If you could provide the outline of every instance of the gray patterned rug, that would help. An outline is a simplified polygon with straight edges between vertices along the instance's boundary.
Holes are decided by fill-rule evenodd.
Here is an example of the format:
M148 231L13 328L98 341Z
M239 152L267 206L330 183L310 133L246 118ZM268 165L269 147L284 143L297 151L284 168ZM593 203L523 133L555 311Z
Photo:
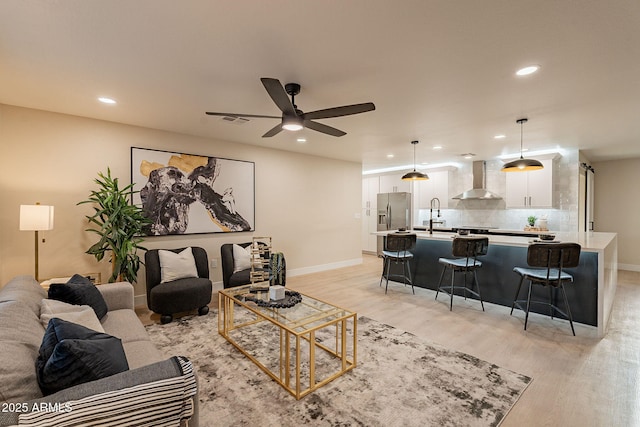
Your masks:
M440 346L426 342L409 333L365 317L358 318L357 367L298 401L217 333L217 312L213 310L206 316L186 316L167 325L151 325L146 328L153 342L169 355L184 355L192 360L198 371L200 392L200 425L204 427L223 426L296 426L309 423L320 426L495 426L500 424L532 379L463 353L448 350ZM257 329L251 339L258 343L255 348L270 347L261 341L272 334Z

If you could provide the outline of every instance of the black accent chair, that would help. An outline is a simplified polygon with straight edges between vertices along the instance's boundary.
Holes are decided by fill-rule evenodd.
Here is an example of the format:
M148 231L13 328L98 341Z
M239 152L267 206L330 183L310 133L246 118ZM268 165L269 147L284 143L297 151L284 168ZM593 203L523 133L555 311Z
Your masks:
M530 307L532 303L548 305L552 320L555 311L568 318L574 337L575 333L570 308L564 286L564 282L573 282L573 276L566 272L564 268L573 268L578 266L582 246L576 243L535 243L528 246L527 261L528 266L535 268L515 267L513 271L521 276L517 291L512 304L511 315L516 307L526 312L524 328L526 331ZM531 300L532 284L540 285L549 289L549 302ZM559 288L562 292L566 313L558 308L554 303L553 291ZM517 300L524 280L529 280L527 300ZM526 309L521 304L526 302Z
M440 278L435 298L436 300L440 291L450 295L450 311L452 311L453 302L453 298L456 289L462 289L465 300L468 293L477 297L480 301L483 312L484 310L483 300L481 296L479 283L477 277L477 269L482 266L481 261L477 260L477 256L487 255L489 245L487 237L454 237L452 245L452 253L455 258L439 258L439 263L444 265ZM472 271L477 292L467 286L467 273ZM464 282L462 286L454 286L456 272L464 272ZM441 286L446 270L451 268L451 281L450 285Z
M417 235L416 234L398 233L399 234L391 233L384 237L384 248L382 252L383 262L383 270L380 281L380 287L383 279L386 279L385 294L387 293L389 279L402 279L402 283L411 285L413 294L415 294L411 272L410 260L413 259L413 255L410 251L415 248ZM391 265L392 261L395 265L402 264L402 273L391 273Z
M250 273L252 269L248 268L234 273L234 267L233 244L228 243L221 246L221 259L223 278L223 288L229 288L249 284L251 283ZM240 247L246 248L250 246L253 242L247 242L243 243L237 243ZM262 256L269 260L270 253L266 253ZM259 242L258 244L267 246L263 242ZM256 270L267 270L265 269L259 268Z
M148 250L145 254L147 301L148 308L154 312L161 314L161 323L165 324L171 322L175 313L189 311L197 308L200 316L208 313L209 309L208 305L212 298L212 283L209 278L209 270L207 252L201 247L192 247L198 278L183 278L161 284L161 268L158 249ZM182 252L185 248L178 249L165 249L177 253Z

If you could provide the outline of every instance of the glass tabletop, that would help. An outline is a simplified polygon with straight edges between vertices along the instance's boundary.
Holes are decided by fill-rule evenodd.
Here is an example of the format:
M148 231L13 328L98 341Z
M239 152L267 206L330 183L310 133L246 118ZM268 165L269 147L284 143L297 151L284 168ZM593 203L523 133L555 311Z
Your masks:
M219 290L219 292L227 296L242 306L271 320L296 333L304 333L340 319L355 315L353 312L303 294L301 301L292 307L286 308L263 307L245 297L261 299L265 301L269 301L269 286L267 282Z

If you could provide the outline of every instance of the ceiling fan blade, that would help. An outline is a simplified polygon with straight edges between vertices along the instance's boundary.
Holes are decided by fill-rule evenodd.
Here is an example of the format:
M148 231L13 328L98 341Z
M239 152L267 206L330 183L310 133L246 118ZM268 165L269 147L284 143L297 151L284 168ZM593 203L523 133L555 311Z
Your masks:
M370 111L375 110L375 105L370 102L366 103L344 106L331 108L304 113L302 117L307 120L311 120L344 116L362 113Z
M307 128L336 137L340 137L347 134L346 133L338 129L319 123L308 120L304 120L303 124L305 128Z
M278 116L256 115L248 114L228 113L214 112L206 112L207 115L217 116L238 117L260 118L265 118L282 119L280 118L282 117Z
M281 123L277 125L276 125L262 136L264 138L268 137L272 137L276 135L282 131L282 125Z
M271 78L261 78L262 83L270 96L274 102L283 113L290 115L296 115L295 109L284 88L279 80Z

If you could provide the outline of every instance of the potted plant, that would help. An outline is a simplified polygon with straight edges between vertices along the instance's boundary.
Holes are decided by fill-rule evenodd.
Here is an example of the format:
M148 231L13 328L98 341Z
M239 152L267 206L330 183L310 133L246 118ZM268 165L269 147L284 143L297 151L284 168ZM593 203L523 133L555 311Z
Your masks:
M530 227L534 227L537 219L537 217L532 215L527 217L527 220Z
M133 283L137 281L137 275L141 262L137 253L138 249L147 250L140 245L143 227L151 221L144 216L141 208L130 203L131 196L136 193L133 189L133 183L122 188L119 187L118 178L112 178L109 167L106 175L100 172L94 181L98 186L98 190L92 191L88 199L77 204L94 204L94 214L86 217L89 223L96 227L85 230L99 235L99 240L85 252L94 256L98 261L102 261L107 251L111 252L112 273L108 282L123 280Z

